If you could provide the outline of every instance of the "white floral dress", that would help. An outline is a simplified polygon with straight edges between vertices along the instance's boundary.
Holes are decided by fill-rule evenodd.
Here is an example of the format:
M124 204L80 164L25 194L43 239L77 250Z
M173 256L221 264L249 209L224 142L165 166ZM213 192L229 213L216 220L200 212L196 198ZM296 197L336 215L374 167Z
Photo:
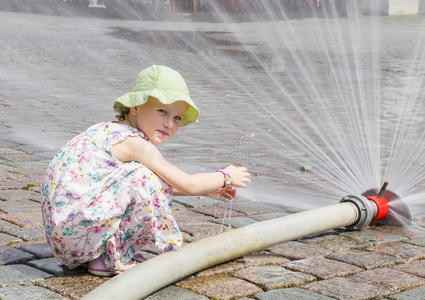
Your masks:
M119 162L111 155L111 146L131 136L139 136L144 137L143 133L132 127L112 122L103 122L92 126L71 140L59 150L49 165L43 187L42 211L47 240L57 258L64 264L72 268L94 259L103 254L106 266L112 270L119 269L132 259L142 261L141 249L147 244L152 243L162 252L171 250L182 245L182 236L172 214L171 188L149 169L139 162Z

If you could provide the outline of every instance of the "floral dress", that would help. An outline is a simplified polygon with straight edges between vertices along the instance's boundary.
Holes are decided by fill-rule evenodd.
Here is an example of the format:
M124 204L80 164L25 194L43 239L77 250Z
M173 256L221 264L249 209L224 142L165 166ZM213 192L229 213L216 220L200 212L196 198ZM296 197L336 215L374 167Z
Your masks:
M131 136L140 136L144 138L143 133L132 127L112 122L103 122L92 126L71 140L59 150L49 165L43 187L42 210L47 240L55 256L64 264L72 268L94 259L103 254L104 260L108 269L115 270L120 268L132 259L138 261L144 260L141 251L146 244L154 244L162 253L182 245L182 236L172 214L171 188L149 169L139 162L121 162L112 157L111 146Z

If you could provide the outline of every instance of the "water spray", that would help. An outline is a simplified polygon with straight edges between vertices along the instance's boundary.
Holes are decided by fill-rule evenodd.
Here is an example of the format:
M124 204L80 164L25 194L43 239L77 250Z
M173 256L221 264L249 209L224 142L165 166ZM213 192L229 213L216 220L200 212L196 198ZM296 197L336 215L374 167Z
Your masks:
M141 299L168 285L209 267L255 252L260 251L280 243L297 239L329 230L344 227L353 230L360 230L372 223L389 224L398 224L400 215L411 222L410 211L402 202L396 194L386 189L388 183L385 182L379 192L374 189L368 190L362 195L349 195L341 199L339 203L290 215L275 219L256 223L188 244L175 251L167 252L146 261L123 273L105 282L81 299Z

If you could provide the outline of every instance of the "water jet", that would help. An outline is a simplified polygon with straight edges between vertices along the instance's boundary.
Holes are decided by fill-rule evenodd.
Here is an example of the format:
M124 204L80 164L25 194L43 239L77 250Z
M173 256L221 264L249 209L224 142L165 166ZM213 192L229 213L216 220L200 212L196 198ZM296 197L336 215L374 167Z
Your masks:
M175 251L168 252L152 258L121 274L107 281L82 298L86 300L95 299L141 299L172 283L201 270L236 258L254 252L260 251L277 244L333 229L344 227L353 230L360 230L372 223L379 222L383 225L387 222L394 222L394 216L399 213L406 217L411 217L407 206L395 206L399 210L392 215L393 202L401 202L395 193L384 189L379 194L374 188L361 195L349 195L342 198L339 203L253 224L187 244ZM162 272L165 268L169 272Z

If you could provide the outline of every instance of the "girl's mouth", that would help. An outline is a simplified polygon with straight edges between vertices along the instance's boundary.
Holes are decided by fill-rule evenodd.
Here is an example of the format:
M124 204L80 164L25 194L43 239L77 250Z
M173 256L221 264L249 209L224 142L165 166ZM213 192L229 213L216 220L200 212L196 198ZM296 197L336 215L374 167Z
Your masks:
M170 135L166 132L161 130L157 130L163 135L167 136Z

